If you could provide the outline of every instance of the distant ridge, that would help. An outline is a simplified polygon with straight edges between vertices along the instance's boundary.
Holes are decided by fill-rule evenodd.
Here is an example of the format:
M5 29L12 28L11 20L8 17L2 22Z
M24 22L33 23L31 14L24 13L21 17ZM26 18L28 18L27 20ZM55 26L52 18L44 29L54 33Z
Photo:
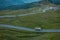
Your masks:
M60 0L48 0L49 2L57 5L60 5Z
M30 2L26 1L28 0L23 1L25 0L0 0L0 10L5 10L10 9L14 10L19 9L25 9L30 7L34 7L32 6L36 4L33 3L38 2L42 2L39 0L33 0L35 1L30 0Z

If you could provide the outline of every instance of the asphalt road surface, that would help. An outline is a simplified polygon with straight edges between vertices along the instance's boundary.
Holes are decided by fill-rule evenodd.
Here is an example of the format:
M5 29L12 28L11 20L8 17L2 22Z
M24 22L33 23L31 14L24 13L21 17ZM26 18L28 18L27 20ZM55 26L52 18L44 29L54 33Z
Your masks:
M0 27L7 28L11 29L11 28L19 30L24 30L32 32L60 32L60 29L43 29L39 31L37 31L34 29L23 27L19 26L15 26L3 24L0 24Z
M33 14L38 14L36 13L28 13L30 14L25 14L13 15L8 15L0 16L0 18L13 18L19 16L25 16Z

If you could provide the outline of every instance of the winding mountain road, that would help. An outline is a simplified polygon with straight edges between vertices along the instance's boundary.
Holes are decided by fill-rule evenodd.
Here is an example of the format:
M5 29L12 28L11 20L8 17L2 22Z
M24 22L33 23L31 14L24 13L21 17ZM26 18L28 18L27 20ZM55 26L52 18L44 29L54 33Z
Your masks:
M35 29L31 29L31 28L20 27L20 26L12 26L12 25L0 24L0 27L3 27L3 28L14 28L14 29L18 29L18 30L26 30L26 31L30 31L30 32L60 32L60 29L43 29L41 31L36 31ZM19 15L4 15L4 16L0 16L0 18L11 18L11 17L16 17L16 16L27 16L27 15L31 15L31 14L38 14L34 12L28 14L19 14ZM50 8L46 8L42 11L42 13L46 12L47 10L49 10L49 9L53 9L51 6ZM55 8L54 8L55 9Z
M4 16L0 16L0 18L12 18L17 16L27 16L27 15L38 14L36 12L33 11L31 13L28 13L28 14L18 14L18 15L4 15ZM57 10L58 9L58 7L46 7L46 8L44 8L43 10L41 8L37 10L37 12L39 11L40 13L45 13L47 10ZM41 11L42 10L42 11Z
M33 14L38 14L36 13L31 13L27 14L23 14L13 15L8 15L0 16L0 18L12 18L18 16L25 16Z
M0 24L0 27L12 29L12 28L15 29L20 30L24 30L32 32L60 32L60 29L43 29L39 31L37 31L34 29L24 27L16 26L8 25L4 24Z

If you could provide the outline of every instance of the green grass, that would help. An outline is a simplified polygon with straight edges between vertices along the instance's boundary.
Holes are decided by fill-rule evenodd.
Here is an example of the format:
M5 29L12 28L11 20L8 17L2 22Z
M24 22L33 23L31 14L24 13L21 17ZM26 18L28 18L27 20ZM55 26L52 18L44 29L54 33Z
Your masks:
M4 29L0 28L0 40L58 40L56 39L60 40L60 33L36 33L24 32L20 31L13 29L15 30L11 29Z
M30 40L32 38L36 37L43 34L39 33L41 34L39 34L31 32L24 31L20 31L15 29L9 29L1 27L0 28L0 40Z
M22 26L26 27L33 28L37 26L41 27L45 29L51 29L49 28L56 29L60 29L59 25L60 27L59 23L60 25L60 15L59 17L60 13L59 11L60 11L60 10L57 10L56 12L54 11L49 11L45 13L37 14L25 16L21 17L11 18L10 19L8 18L0 19L0 23L4 23L13 25Z
M52 10L48 11L44 13L41 13L41 14L28 15L28 16L18 17L18 16L16 18L11 18L9 19L9 18L0 19L0 24L18 25L17 26L28 27L28 28L34 28L38 26L43 28L43 29L60 29L60 10L57 10L57 11L52 11ZM60 40L60 33L39 33L39 34L38 33L30 33L30 32L26 32L24 31L22 32L22 31L18 31L14 29L14 32L13 29L10 29L10 30L9 29L4 30L4 29L0 28L0 38L1 40L5 40L6 39L6 40ZM38 35L38 36L35 36L35 35ZM21 35L23 35L23 37ZM32 35L32 36L29 35ZM34 36L34 37L31 37ZM34 35L34 34L36 34Z
M30 12L35 11L39 9L39 7L32 7L34 8L25 9L13 10L4 10L0 11L0 16L5 15L14 15L21 14L32 13Z

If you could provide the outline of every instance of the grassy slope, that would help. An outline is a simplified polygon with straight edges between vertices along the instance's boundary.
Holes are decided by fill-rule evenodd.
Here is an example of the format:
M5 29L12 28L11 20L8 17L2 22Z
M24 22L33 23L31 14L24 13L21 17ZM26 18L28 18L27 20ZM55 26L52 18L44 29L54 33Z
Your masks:
M44 28L44 29L50 29L51 27L52 29L60 29L60 10L57 10L57 11L52 11L52 10L51 11L47 11L46 13L42 13L42 14L34 14L34 15L29 15L30 16L18 17L18 18L16 17L16 18L10 18L9 20L7 17L6 19L0 19L0 23L6 23L6 24L17 25L18 26L30 27L30 28L33 28L37 26ZM21 32L12 31L12 32L10 30L5 31L1 28L2 30L0 30L0 38L1 40L4 40L5 36L6 36L6 39L8 40L9 38L10 40L57 40L57 39L60 40L60 33L46 33L43 35L37 37L30 37L28 38L28 37L25 38L25 37L24 38L21 38L18 36L17 35L22 35L26 33L23 33L21 34ZM8 35L5 35L5 34L8 34ZM29 35L31 35L28 33ZM9 32L7 33L7 32ZM27 34L27 33L26 34ZM14 34L14 35L13 35ZM32 34L33 35L33 34ZM12 36L12 37L11 37Z
M0 40L24 40L29 39L33 37L37 37L38 35L42 35L40 34L35 33L24 31L19 31L14 29L10 29L2 28L0 26Z
M59 17L60 13L59 11L60 11L60 10L57 10L56 12L51 10L52 11L45 12L47 13L37 14L31 15L20 17L17 16L16 18L12 18L8 19L10 18L0 19L0 23L4 23L14 25L20 26L24 26L33 28L37 26L38 26L48 29L46 28L60 28L59 25L60 27L59 23L60 25L60 15ZM53 27L51 27L51 26L52 26Z
M0 11L0 15L10 15L21 14L27 13L26 10L22 9L20 10L8 10Z
M32 8L25 9L13 10L4 10L0 11L0 15L2 16L3 15L13 15L20 14L24 14L32 12L34 10L35 11L40 7L34 7Z

